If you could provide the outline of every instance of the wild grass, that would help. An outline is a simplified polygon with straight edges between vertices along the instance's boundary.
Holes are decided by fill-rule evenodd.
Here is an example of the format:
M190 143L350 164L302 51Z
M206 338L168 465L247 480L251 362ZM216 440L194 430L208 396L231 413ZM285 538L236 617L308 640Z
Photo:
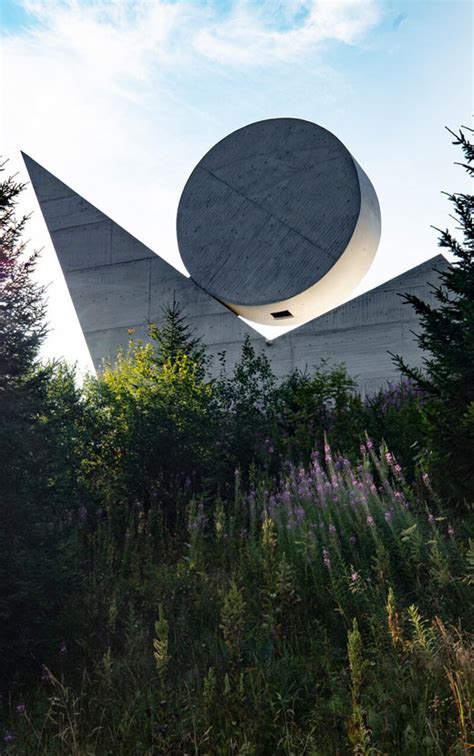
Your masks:
M122 529L106 514L94 530L82 524L77 537L82 558L80 590L64 597L64 615L71 632L36 685L27 692L18 687L11 695L4 733L4 753L81 754L469 754L473 743L474 654L472 644L472 547L442 514L426 476L422 476L416 493L406 482L401 468L385 446L376 450L367 438L357 464L333 455L328 443L321 458L316 452L308 468L288 466L278 484L253 470L251 487L243 492L237 471L233 501L192 499L180 538L165 533L158 512L137 510Z

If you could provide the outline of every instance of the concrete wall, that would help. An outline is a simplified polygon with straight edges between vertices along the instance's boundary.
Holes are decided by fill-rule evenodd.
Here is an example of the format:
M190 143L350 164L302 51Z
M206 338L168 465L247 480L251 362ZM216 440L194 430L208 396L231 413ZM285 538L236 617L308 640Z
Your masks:
M244 337L249 335L255 348L268 355L276 376L283 376L296 367L310 370L324 358L331 364L345 364L350 374L357 377L361 390L369 393L398 376L388 352L401 353L410 364L420 365L422 358L411 331L417 331L418 323L411 308L403 303L398 293L415 293L430 302L433 298L429 284L437 281L435 267L441 269L447 264L441 255L271 342L249 327L229 310L172 267L29 157L23 156L57 254L95 366L99 369L103 359L114 359L119 346L126 348L130 337L147 339L148 324L162 322L162 307L175 299L183 305L189 321L214 357L215 372L219 370L218 353L225 351L229 370L239 358Z

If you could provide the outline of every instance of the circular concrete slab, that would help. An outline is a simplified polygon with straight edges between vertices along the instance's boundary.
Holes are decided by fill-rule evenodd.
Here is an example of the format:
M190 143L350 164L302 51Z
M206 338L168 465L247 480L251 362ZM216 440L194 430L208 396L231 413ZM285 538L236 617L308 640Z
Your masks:
M293 300L322 280L346 252L359 222L363 197L361 174L374 194L370 183L343 144L331 132L313 123L293 118L279 118L253 123L230 134L211 149L198 164L185 185L178 208L177 227L178 242L183 262L196 283L209 293L239 313L261 322L273 322L272 306ZM263 306L261 318L257 309Z

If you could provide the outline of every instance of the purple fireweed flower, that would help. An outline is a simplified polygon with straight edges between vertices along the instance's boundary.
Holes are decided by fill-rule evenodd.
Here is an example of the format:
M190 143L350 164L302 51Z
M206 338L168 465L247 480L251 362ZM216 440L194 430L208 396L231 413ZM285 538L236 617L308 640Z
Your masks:
M452 525L450 523L448 526L448 534L451 539L453 539L455 535L455 531Z
M430 484L430 479L428 473L423 473L421 477L423 483L427 486L431 485Z
M360 452L363 456L364 455L367 453L367 449L365 445L363 444L361 444L360 447Z
M428 522L430 525L434 525L435 523L435 519L433 514L431 513L433 512L429 512L428 515Z
M351 535L349 538L349 541L350 545L354 545L356 543L356 539L357 540L355 535Z
M402 469L400 465L399 464L395 464L394 469L395 473L399 476L401 475L402 471Z
M331 534L335 534L336 532L336 528L332 522L329 526L329 531Z
M288 504L289 503L291 498L290 491L287 489L285 489L281 494L281 499L284 504Z
M368 527L373 527L374 523L374 520L372 516L370 515L368 515L366 521Z
M17 714L22 715L26 714L26 705L22 703L18 703L20 704L17 704L16 709Z
M349 501L351 506L354 507L358 504L358 498L355 493L354 491L350 491L349 496Z
M368 450L371 450L373 447L373 443L370 438L367 438L366 446Z
M325 549L323 549L323 562L325 566L328 570L331 570L331 561L329 556L329 552Z
M63 641L60 646L59 649L59 653L62 655L66 655L67 653L67 648L65 642Z
M406 508L408 508L409 504L406 499L403 493L402 492L398 490L394 492L394 496L397 501Z
M353 568L352 567L351 574L351 580L354 584L355 583L359 580L359 573Z
M7 730L4 735L4 740L5 744L9 744L13 742L16 738L16 737L12 732Z
M385 457L387 464L391 465L393 462L393 457L391 453L390 452L386 452L385 455Z
M301 522L301 521L304 517L304 509L301 507L296 507L294 510L294 515L296 522Z

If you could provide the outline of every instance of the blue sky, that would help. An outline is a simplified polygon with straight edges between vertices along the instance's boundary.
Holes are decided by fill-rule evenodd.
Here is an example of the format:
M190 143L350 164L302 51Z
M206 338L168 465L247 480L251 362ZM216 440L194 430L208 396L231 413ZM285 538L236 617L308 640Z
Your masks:
M469 125L472 114L472 4L458 0L391 2L372 0L151 0L0 0L3 80L2 150L22 177L27 178L18 153L21 148L164 257L180 268L175 236L175 215L180 192L194 165L214 143L236 128L263 118L282 116L307 118L331 130L346 144L373 182L381 202L383 233L377 258L358 292L369 288L437 254L436 235L429 225L448 225L449 206L441 192L465 190L467 180L453 163L458 157L443 126ZM85 345L44 225L37 211L28 228L34 247L44 247L39 275L49 286L51 333L44 353L89 364ZM29 191L22 202L26 210L36 209L35 196Z

